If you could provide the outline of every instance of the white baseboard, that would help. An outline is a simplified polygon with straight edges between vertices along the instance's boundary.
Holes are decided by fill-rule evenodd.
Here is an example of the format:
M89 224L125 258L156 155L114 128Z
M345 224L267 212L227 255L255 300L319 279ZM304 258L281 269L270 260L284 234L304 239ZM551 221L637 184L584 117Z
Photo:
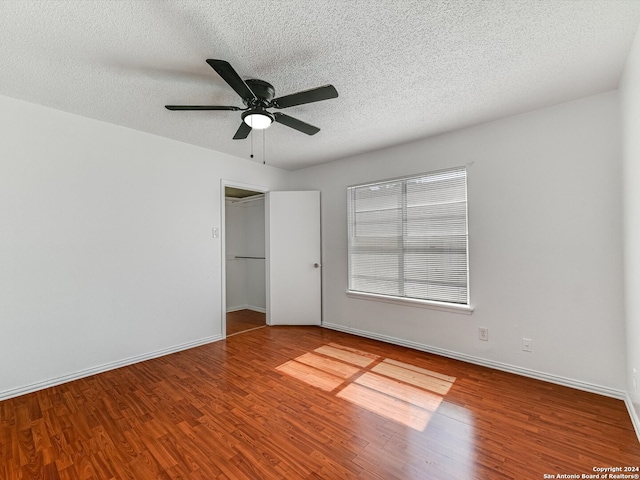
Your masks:
M78 371L73 373L15 388L7 390L0 391L0 401L15 397L72 381L94 375L125 366L174 353L217 341L222 340L222 335L215 335L194 341L185 343L148 353L131 357L121 360Z
M249 305L241 305L239 306L231 307L227 308L226 312L228 313L243 310L249 310L261 313L266 313L266 308L261 307L257 307Z
M246 309L249 307L246 305L239 305L241 306L227 307L226 312L227 313L229 313Z
M626 393L624 400L627 408L638 439L640 442L640 419L631 399L628 393Z
M388 336L325 322L321 326L327 328L406 347L482 366L548 382L618 399L625 400L626 392L612 388L533 370L469 355Z

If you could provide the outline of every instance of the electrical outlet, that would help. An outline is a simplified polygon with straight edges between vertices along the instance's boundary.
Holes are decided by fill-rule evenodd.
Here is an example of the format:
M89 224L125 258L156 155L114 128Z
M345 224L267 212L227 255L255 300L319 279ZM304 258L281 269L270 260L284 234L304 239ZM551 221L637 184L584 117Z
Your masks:
M532 352L532 340L527 338L523 338L522 341L522 350L526 352Z
M479 340L486 341L488 341L488 328L481 327L479 328L478 329L478 336Z
M212 228L212 234L213 238L219 238L219 229L217 228Z

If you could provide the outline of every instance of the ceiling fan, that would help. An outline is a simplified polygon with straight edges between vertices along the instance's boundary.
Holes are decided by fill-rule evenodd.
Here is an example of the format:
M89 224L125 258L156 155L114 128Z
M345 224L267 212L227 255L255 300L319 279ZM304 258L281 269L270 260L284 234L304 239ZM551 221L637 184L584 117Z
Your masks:
M234 140L246 139L252 129L264 129L269 127L274 121L309 135L313 135L320 131L319 128L280 112L271 113L266 109L271 108L281 109L338 97L338 93L333 85L327 85L275 98L275 88L266 81L255 79L242 80L230 64L223 60L207 59L206 61L241 98L246 108L233 106L181 105L165 105L168 110L216 110L243 111L241 116L243 121L233 137Z

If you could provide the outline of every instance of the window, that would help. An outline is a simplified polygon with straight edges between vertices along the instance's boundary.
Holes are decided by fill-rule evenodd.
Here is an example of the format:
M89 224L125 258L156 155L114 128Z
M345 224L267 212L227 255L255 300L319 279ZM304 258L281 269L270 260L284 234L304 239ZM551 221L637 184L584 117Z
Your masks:
M463 306L469 306L466 169L464 167L404 178L349 187L347 191L348 201L348 227L349 293L362 293L398 299L412 299L425 302L441 302Z

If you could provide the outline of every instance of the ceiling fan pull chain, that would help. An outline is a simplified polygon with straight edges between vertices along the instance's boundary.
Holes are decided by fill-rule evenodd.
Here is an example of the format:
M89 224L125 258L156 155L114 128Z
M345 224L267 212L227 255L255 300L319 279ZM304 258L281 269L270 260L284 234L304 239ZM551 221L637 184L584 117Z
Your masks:
M265 144L265 131L263 128L262 132L263 140L263 165L266 165L266 157L265 153L266 149Z
M253 149L253 128L250 132L250 158L254 158Z

